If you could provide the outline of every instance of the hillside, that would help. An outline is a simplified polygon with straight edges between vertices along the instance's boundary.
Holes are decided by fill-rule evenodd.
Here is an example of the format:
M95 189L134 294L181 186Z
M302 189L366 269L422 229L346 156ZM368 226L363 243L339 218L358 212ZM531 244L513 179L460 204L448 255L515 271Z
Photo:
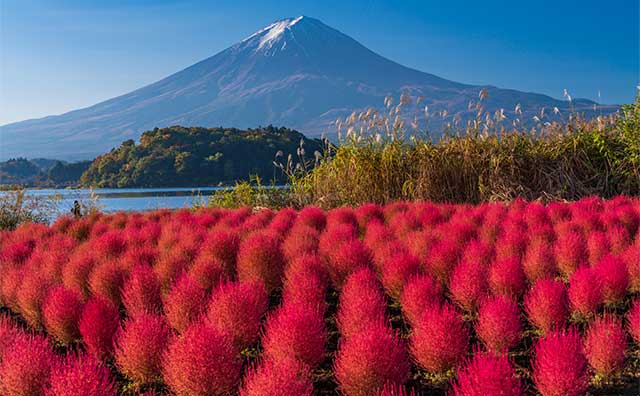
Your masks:
M131 140L127 140L110 152L96 158L81 178L82 185L104 188L210 186L230 183L256 175L266 181L276 179L276 183L284 181L282 173L272 165L277 152L281 151L285 159L289 155L296 157L299 144L303 139L305 150L313 156L313 152L321 149L321 141L306 139L301 133L285 128L270 127L244 130L229 128L173 127L157 129L143 133L138 144Z
M445 124L476 117L476 109L469 102L477 102L480 91L484 88L489 96L484 102L486 114L491 116L502 108L508 125L517 119L528 122L544 108L546 112L541 122L561 120L573 111L589 115L610 113L617 110L617 106L598 106L596 110L592 101L577 98L570 102L543 95L487 86L474 86L451 81L398 64L375 53L347 35L312 17L287 18L273 23L217 54L157 82L134 91L89 107L63 114L1 126L0 159L19 157L92 158L129 139L137 139L144 130L175 125L212 127L222 125L244 129L258 125L285 125L311 136L335 132L332 122L351 113L371 107L381 109L386 95L397 99L403 92L423 99L404 114L409 118L424 118L426 105L432 117L428 123L422 122L420 126L439 133ZM518 103L522 112L514 112Z
M18 158L14 158L0 163L0 184L14 184L32 187L64 187L77 185L81 175L89 166L92 161L67 162L40 158L34 159Z

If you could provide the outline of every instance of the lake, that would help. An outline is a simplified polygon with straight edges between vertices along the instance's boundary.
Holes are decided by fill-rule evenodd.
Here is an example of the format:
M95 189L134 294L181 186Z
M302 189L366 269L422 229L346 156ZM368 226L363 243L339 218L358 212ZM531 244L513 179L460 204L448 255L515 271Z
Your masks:
M101 211L105 212L126 211L142 211L163 208L177 209L190 207L199 202L206 202L208 197L216 191L225 189L227 187L190 187L186 188L138 188L116 189L28 189L27 194L33 196L57 196L59 200L59 207L60 213L69 213L75 200L86 202L90 200L92 192L97 198L97 203Z

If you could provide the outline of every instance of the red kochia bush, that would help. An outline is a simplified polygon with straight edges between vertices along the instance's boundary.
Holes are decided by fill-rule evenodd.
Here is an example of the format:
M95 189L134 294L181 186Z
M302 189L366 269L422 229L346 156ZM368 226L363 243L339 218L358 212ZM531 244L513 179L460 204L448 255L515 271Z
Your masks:
M414 332L412 336L411 351L418 364L424 369L432 373L441 374L454 367L466 357L466 352L470 337L459 313L450 304L445 304L441 307L435 306L426 307L424 313L414 327Z
M96 260L95 259L89 250L82 250L75 253L64 266L62 270L62 282L66 288L80 292L84 299L88 297L90 292L89 287L89 277L95 265Z
M118 369L126 376L136 384L141 385L156 382L160 379L162 358L170 338L171 332L163 316L148 314L142 314L125 322L117 337L117 343L115 356Z
M49 334L64 344L68 344L80 338L79 323L83 308L83 304L80 295L74 291L65 288L61 286L57 286L50 290L43 307L43 317L45 328Z
M634 341L638 344L640 344L640 300L636 299L633 304L631 309L627 313L627 327L630 334Z
M409 280L403 290L400 301L402 312L409 324L414 325L427 306L436 305L440 305L443 299L442 296L443 293L441 285L429 275L418 275Z
M334 365L334 370L340 391L346 396L368 396L374 394L386 384L390 383L402 385L409 376L410 366L404 345L394 332L382 324L375 323L370 325L362 331L344 340L339 346Z
M82 313L79 324L79 330L88 352L98 359L103 360L113 355L114 351L114 340L120 321L118 309L106 300L98 297L94 297L87 302Z
M290 264L285 272L285 277L283 289L283 304L295 304L302 303L314 306L321 312L324 312L326 308L325 296L328 285L328 277L321 258L317 255L310 255L306 254L297 258Z
M280 247L280 241L278 237L275 233L265 232L257 232L250 235L241 243L237 261L237 270L240 281L259 281L263 282L268 291L272 291L281 286L283 272L284 270L284 259Z
M609 305L615 305L623 301L629 284L629 277L625 263L617 256L607 255L600 262L596 268L598 275L602 282L604 302Z
M533 372L533 381L538 391L543 396L583 396L587 390L588 386L587 362L583 353L583 347L579 333L573 327L566 331L555 331L548 334L537 342L534 347Z
M571 277L568 291L568 295L572 311L576 314L584 318L592 317L597 311L603 302L602 285L599 276L593 268L589 267L583 267L576 270Z
M418 258L408 253L400 253L392 256L385 262L382 268L382 282L385 289L390 296L395 299L399 298L403 289L410 278L420 273L421 264Z
M611 249L610 248L609 240L606 233L599 231L592 233L588 235L587 243L588 259L590 265L595 266L601 261L603 257L609 253Z
M526 277L531 283L535 283L537 280L545 278L551 278L554 276L556 268L555 259L552 246L549 242L543 239L537 238L531 241L522 260L522 264Z
M629 275L629 287L631 292L636 292L640 291L640 244L636 243L635 245L631 245L623 252L621 257L626 264ZM640 233L638 235L640 238Z
M374 272L370 269L364 268L355 272L348 277L341 293L338 309L337 318L337 325L340 332L343 337L347 338L362 331L372 323L379 322L385 318L386 302Z
M589 363L598 375L607 378L622 369L624 363L627 340L625 331L622 322L614 317L608 315L596 319L587 330L585 338L585 354Z
M89 280L90 291L95 295L106 299L116 306L121 305L121 290L126 279L126 271L117 260L109 260L95 266Z
M351 239L334 246L328 257L328 272L333 285L337 288L341 288L347 277L357 269L371 267L371 256L370 252L360 240L355 239Z
M207 295L197 282L193 280L187 275L183 275L174 285L164 298L164 309L167 320L171 328L181 333L193 322L198 319L205 312Z
M216 229L208 234L204 242L204 245L200 253L199 259L207 259L207 260L219 263L227 274L232 276L235 272L236 264L236 259L240 243L240 238L236 233L224 230Z
M525 299L525 309L531 323L542 332L546 333L553 329L559 329L565 326L568 313L566 291L564 284L560 281L548 279L544 279L537 282L528 293Z
M326 223L326 217L325 213L321 208L311 206L307 206L299 211L295 224L298 225L302 225L312 227L320 231L325 227Z
M513 299L518 299L524 293L526 286L526 282L525 275L519 260L515 258L506 258L508 259L498 260L491 264L489 271L489 275L488 280L491 291L494 295L500 295L509 297Z
M486 294L488 290L487 279L487 273L486 268L476 262L462 261L454 268L449 284L449 288L453 301L464 310L468 312L472 312L476 310L477 306L480 301Z
M55 364L56 356L44 336L21 335L15 338L13 342L6 351L0 364L0 394L6 396L43 395L49 380L52 368Z
M262 342L266 359L277 360L292 357L314 368L323 360L327 335L324 326L324 319L315 307L301 303L284 305L268 317Z
M122 292L122 300L128 316L135 316L144 313L162 313L161 285L155 273L150 266L142 264L133 268L128 279L125 283Z
M559 234L554 246L556 260L559 271L565 276L569 276L579 267L587 263L588 257L586 243L582 234L576 231L568 231Z
M209 323L217 330L231 337L234 346L239 350L249 346L258 339L260 330L261 320L268 308L268 294L262 282L232 282L221 285L213 292L209 306L207 316Z
M522 326L520 318L520 310L516 303L504 296L497 296L485 300L480 307L478 315L478 321L476 325L476 332L489 351L499 354L517 346L522 336Z
M519 396L524 395L524 388L521 382L518 378L506 355L497 356L483 353L477 351L473 357L458 374L456 381L452 383L452 396Z
M171 391L178 396L196 396L227 395L231 394L240 380L241 368L242 363L228 340L223 334L203 323L197 323L192 326L180 337L175 339L170 345L165 356L164 365L164 379Z
M275 361L267 359L251 370L245 375L243 385L240 391L240 396L311 396L313 393L313 386L310 376L310 372L307 366L300 362L292 358L289 358L281 360Z
M319 232L314 228L306 226L298 226L291 231L283 242L282 249L284 255L288 262L291 262L301 255L316 253L318 249L319 237Z
M27 269L24 274L20 287L16 291L16 298L18 307L21 314L27 323L34 329L40 329L42 326L42 307L51 285L50 281L34 269Z
M47 396L116 396L116 386L107 367L101 364L96 360L90 357L82 355L81 356L69 355L53 371L49 388L46 393Z
M0 363L2 362L3 356L5 352L13 343L16 337L18 337L21 333L15 322L7 315L1 314L0 317Z
M458 263L461 253L459 246L453 241L446 239L434 244L426 261L428 271L438 280L444 285L448 283L451 273Z
M416 396L415 392L412 388L409 392L406 387L402 385L391 384L387 384L381 389L377 392L375 396Z

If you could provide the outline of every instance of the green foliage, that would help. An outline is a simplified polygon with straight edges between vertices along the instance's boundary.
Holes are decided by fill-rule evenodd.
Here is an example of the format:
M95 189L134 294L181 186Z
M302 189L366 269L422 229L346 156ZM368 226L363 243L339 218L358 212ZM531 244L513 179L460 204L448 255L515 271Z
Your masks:
M259 176L251 176L250 180L237 182L234 186L223 190L217 191L209 198L208 205L212 207L235 208L247 206L250 207L258 207L281 208L293 205L292 196L288 188L285 188L273 185L269 186L265 186Z
M289 129L272 127L244 130L228 128L175 127L156 129L143 133L137 146L134 141L129 140L107 154L98 157L81 177L82 184L88 186L101 187L175 187L180 186L232 184L253 175L279 183L286 181L285 177L273 167L273 160L276 152L281 151L288 155L296 152L300 140L306 141L308 145L315 147L320 145L319 141L306 139L299 133Z
M90 165L92 161L85 161L69 163L55 160L41 159L28 160L24 158L17 158L0 163L0 184L18 184L30 186L47 187L57 187L68 186L78 184L81 175Z

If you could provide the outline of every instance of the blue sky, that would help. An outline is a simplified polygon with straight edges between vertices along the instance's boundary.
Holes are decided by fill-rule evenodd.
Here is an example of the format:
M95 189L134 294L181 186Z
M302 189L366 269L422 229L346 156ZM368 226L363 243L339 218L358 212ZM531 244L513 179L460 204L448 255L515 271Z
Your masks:
M152 0L127 1L121 0L84 1L74 0L0 0L0 124L74 110L122 94L155 81L220 51L275 20L290 16L305 15L315 17L351 36L376 52L402 64L456 81L477 84L489 84L561 97L564 87L575 97L597 99L600 90L602 103L632 102L640 79L639 62L640 10L637 0L581 1L564 0L511 2L491 0L478 1L386 0L339 1L335 0L226 1Z

